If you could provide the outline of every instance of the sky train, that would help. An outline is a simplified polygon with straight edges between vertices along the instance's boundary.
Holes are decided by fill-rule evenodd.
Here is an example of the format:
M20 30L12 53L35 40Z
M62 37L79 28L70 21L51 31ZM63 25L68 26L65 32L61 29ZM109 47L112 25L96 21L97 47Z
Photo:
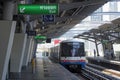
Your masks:
M67 68L81 68L85 67L86 63L85 52L84 47L84 43L80 41L76 40L64 40L66 41L62 41L58 46L55 46L51 48L51 55L49 56L53 57L53 58L58 60L60 64Z

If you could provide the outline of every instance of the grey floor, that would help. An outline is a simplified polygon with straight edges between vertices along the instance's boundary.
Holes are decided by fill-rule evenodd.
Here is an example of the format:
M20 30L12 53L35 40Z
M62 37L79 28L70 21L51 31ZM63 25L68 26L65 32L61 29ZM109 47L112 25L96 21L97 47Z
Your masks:
M51 62L51 59L50 61L47 57L45 58L38 58L36 59L36 63L35 72L32 71L32 68L30 63L29 66L27 68L23 68L21 73L20 76L21 77L16 77L16 76L11 78L11 79L8 80L80 80L80 79L71 73L62 66L61 65L57 63Z

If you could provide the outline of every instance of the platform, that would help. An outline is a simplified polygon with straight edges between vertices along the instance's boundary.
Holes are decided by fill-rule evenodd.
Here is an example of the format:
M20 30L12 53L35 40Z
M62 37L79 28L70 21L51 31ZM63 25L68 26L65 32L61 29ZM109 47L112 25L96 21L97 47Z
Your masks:
M120 61L113 60L109 60L103 57L87 57L88 62L93 64L100 65L104 67L110 68L120 71Z
M34 73L32 72L32 68L29 64L29 68L28 66L27 68L22 70L21 77L22 78L10 79L8 80L81 80L79 78L71 73L66 69L64 67L57 63L55 63L50 60L46 57L44 58L37 58L36 61L36 68Z

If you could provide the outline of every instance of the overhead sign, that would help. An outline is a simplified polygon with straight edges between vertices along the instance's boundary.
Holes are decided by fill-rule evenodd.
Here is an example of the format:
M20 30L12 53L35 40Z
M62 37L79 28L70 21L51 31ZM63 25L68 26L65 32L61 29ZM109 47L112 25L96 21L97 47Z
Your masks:
M58 4L42 4L38 5L26 4L18 4L18 14L58 14Z
M34 37L36 40L46 40L48 38L46 36L38 35Z
M36 31L27 31L28 36L36 36Z
M54 15L43 15L43 22L54 22L55 18Z
M104 44L106 44L110 41L106 40L102 40L103 45Z

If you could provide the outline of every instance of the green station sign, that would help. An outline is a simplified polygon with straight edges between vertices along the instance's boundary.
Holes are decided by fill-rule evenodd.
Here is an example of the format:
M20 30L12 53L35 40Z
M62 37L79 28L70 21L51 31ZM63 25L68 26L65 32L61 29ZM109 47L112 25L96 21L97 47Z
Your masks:
M103 45L104 44L106 44L110 41L106 40L102 40Z
M46 36L38 35L34 37L36 40L46 40L48 38Z
M47 14L45 15L50 14L58 14L58 4L43 4L37 5L33 4L35 5L31 4L18 4L18 14L29 14L27 15L32 14L45 14L43 15Z

